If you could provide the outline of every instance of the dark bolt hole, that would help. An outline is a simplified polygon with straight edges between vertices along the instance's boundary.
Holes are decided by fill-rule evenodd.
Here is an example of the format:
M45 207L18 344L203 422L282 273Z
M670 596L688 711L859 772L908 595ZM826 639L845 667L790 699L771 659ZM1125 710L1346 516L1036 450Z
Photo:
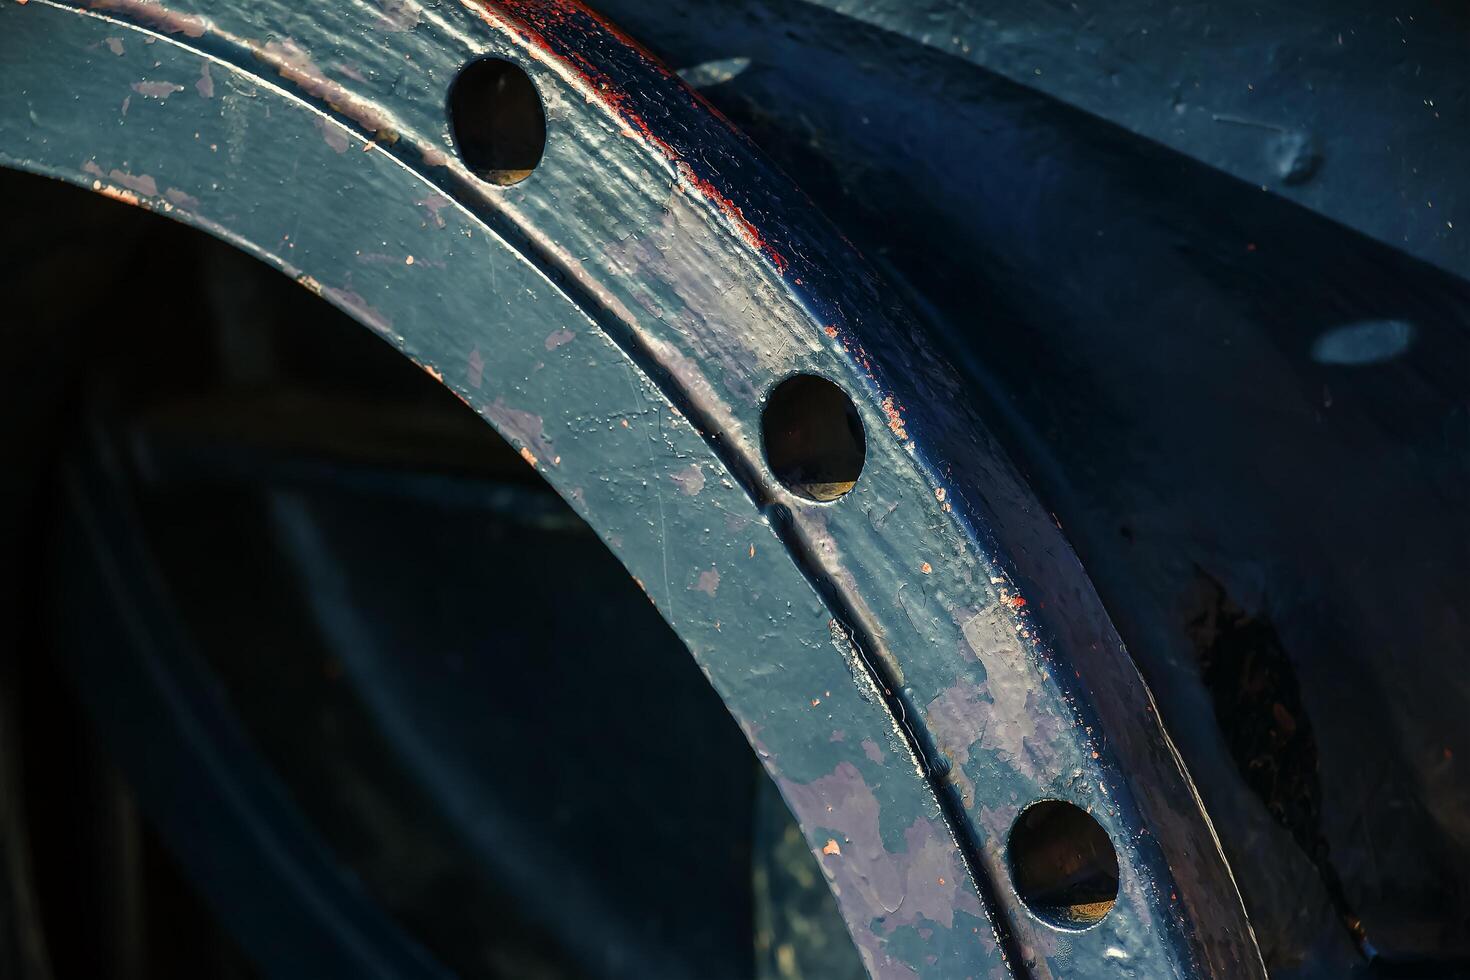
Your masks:
M529 176L541 160L546 142L546 119L540 98L533 82L522 68L503 59L485 58L471 62L462 69L450 88L448 109L453 138L463 161L481 179L504 186L515 184Z
M1100 921L1115 903L1119 885L1119 868L1116 853L1106 832L1092 816L1073 804L1056 800L1043 800L1026 808L1013 826L1008 839L1008 853L1013 883L1022 902L1040 919L1060 928L1082 928Z
M762 416L762 436L767 461L774 475L790 491L809 500L832 501L851 491L864 466L866 443L863 427L851 400L839 386L821 377L798 374L782 382L772 391Z

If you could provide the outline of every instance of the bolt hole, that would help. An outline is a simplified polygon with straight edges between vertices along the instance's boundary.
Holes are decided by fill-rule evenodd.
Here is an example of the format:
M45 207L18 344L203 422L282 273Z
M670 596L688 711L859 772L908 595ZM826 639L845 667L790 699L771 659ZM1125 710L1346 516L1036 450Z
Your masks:
M762 435L767 462L774 475L788 490L806 499L825 502L840 498L854 487L865 461L866 442L863 427L851 399L839 386L824 378L811 375L796 375L781 382L770 394L762 416Z
M1046 923L1061 928L1084 928L1100 921L1115 904L1119 885L1119 867L1115 850L1105 830L1092 816L1073 804L1057 800L1044 800L1027 807L1016 820L1008 839L1009 864L1016 891L1029 910Z
M522 68L502 59L484 58L469 63L459 73L450 88L448 109L453 139L464 162L477 177L504 187L516 184L530 175L542 158L546 141L546 120L541 100L532 80Z

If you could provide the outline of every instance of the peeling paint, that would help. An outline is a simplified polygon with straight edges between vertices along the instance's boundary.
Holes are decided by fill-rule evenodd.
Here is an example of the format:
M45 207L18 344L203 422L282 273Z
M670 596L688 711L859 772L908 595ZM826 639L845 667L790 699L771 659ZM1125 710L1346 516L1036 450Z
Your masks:
M466 379L471 388L480 389L483 380L484 361L478 348L473 348L468 355L466 369Z
M544 346L546 350L551 351L570 343L575 339L576 333L569 329L559 329L549 334L544 341Z
M721 579L720 573L713 568L699 572L696 584L692 588L714 598L718 589Z
M169 202L178 207L195 212L199 207L200 202L196 197L180 189L171 187L165 190L164 196Z
M685 495L692 496L696 495L705 487L706 479L699 464L695 463L682 470L669 474L669 479L673 481Z
M515 409L506 405L498 397L493 403L483 408L482 412L505 434L527 447L542 459L552 460L554 466L556 458L549 439L545 436L542 417L533 413Z
M183 91L184 86L165 81L140 81L131 86L134 92L147 98L164 101L175 92Z
M331 119L325 118L319 118L316 122L317 127L327 145L340 154L344 153L349 149L350 139L347 133Z

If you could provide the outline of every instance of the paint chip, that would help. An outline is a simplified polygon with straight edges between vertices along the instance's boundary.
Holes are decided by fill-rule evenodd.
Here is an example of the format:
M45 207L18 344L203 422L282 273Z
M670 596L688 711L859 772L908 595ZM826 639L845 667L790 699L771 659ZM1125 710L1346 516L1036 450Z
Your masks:
M712 598L715 597L721 577L716 568L711 568L700 573L696 583L693 587L694 590L703 592Z
M544 343L545 349L549 351L554 350L569 343L576 338L576 333L568 329L560 329L549 334L545 339Z
M184 86L169 82L144 80L130 85L133 91L145 97L163 101L176 92L183 91Z
M698 463L691 463L687 468L670 474L669 478L679 487L682 493L688 496L695 496L706 486L706 479Z
M822 849L822 854L829 855L840 856L841 852L840 847L835 839L829 839L826 844Z

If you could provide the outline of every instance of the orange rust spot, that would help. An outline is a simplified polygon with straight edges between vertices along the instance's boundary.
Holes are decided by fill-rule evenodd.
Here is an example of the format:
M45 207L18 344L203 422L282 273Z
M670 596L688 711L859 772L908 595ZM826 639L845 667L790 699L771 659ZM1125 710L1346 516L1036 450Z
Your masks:
M520 450L520 454L523 459L528 462L531 466L535 467L538 461L534 454L531 452L529 448L523 447Z
M838 328L834 325L830 325L825 328L825 333L831 338L835 339L838 335Z
M444 381L444 375L436 368L430 364L422 365L424 371L436 380L442 384Z
M309 275L303 274L297 277L297 283L309 290L314 294L318 296L322 296L322 287L319 281Z
M946 499L946 490L941 487L935 489L935 496L937 501L942 502Z
M883 399L881 406L886 417L888 426L895 436L901 440L907 440L908 437L901 413L901 407L897 406L892 395Z
M840 847L835 839L829 839L826 844L822 849L822 854L829 855L840 856L841 852Z
M1018 609L1027 605L1027 601L1022 597L1018 595L1006 598L1005 601L1014 608Z
M937 882L940 886L947 884L944 877L937 878Z
M104 196L133 206L140 206L142 202L138 194L131 191L94 181L93 189Z
M749 557L754 558L756 551L755 545L752 543L749 549Z
M622 419L621 424L623 428L628 428L630 427L629 423L626 419Z
M927 575L931 573L932 569L931 565L927 562L922 562L920 568L921 572Z
M810 703L813 708L820 705L821 701L819 698L814 698Z

